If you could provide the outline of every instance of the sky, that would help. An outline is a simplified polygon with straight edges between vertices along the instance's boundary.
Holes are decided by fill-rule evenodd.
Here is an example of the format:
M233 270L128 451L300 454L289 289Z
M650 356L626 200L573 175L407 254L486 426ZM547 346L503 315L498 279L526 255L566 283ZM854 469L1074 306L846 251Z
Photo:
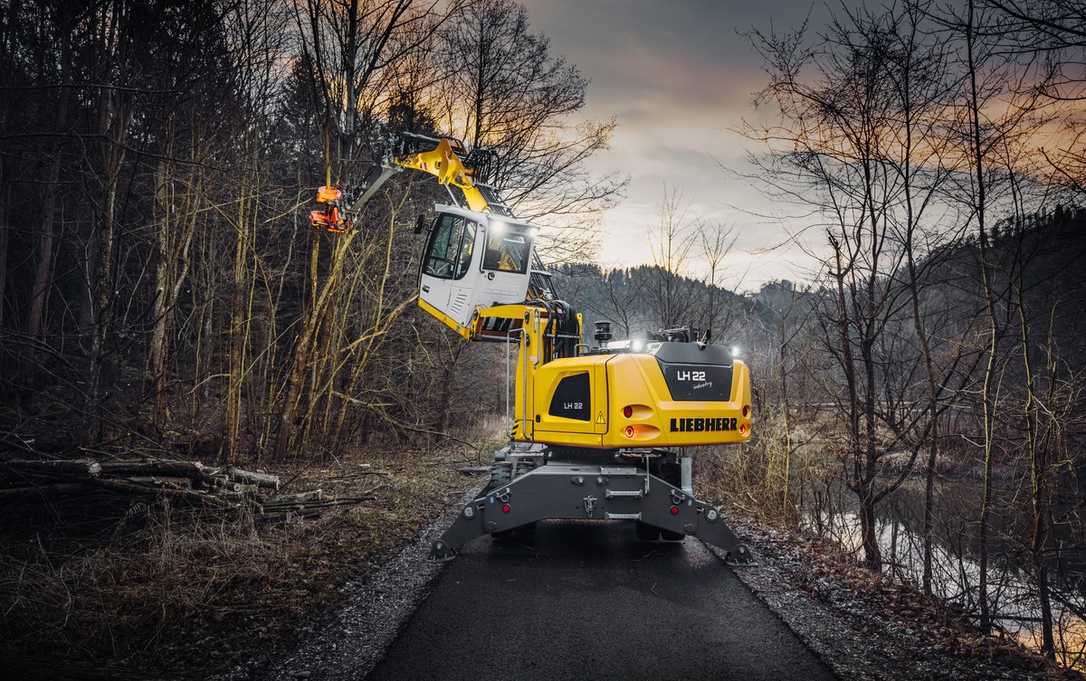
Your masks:
M801 279L811 277L812 259L788 237L807 226L796 207L776 205L742 174L751 172L746 155L761 148L738 133L744 120L759 120L766 112L754 109L753 96L766 82L759 58L741 32L757 29L791 30L809 16L812 29L825 24L829 13L825 5L793 0L525 0L532 31L549 37L552 50L577 66L590 83L582 116L589 120L615 119L617 126L610 149L591 160L589 169L599 173L616 172L630 177L625 199L604 214L598 259L603 266L631 266L652 261L648 233L658 222L665 185L681 194L689 217L734 226L738 239L725 264L724 285L745 290L756 290L762 283L779 278Z

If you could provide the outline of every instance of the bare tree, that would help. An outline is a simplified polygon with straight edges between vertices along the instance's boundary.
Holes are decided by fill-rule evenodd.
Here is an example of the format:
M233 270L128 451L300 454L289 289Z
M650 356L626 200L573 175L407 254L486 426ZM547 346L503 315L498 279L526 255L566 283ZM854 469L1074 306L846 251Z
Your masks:
M653 272L654 281L652 288L647 292L651 306L657 322L663 328L673 328L690 321L690 315L696 305L689 293L689 284L685 277L690 268L693 249L698 235L688 220L687 211L682 195L678 191L670 190L665 186L658 223L649 238L654 267Z
M698 225L698 234L700 239L701 253L708 265L708 271L705 282L708 288L708 298L706 332L712 338L713 327L717 322L717 296L720 286L719 277L722 273L724 261L734 246L738 236L734 234L734 228L720 223L703 223ZM731 324L731 307L725 309L724 317L717 326L718 331L729 331Z

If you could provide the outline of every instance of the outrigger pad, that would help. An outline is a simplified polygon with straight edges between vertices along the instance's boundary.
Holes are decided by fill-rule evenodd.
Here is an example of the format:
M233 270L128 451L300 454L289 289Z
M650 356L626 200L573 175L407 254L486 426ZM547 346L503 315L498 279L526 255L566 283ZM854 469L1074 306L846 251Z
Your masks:
M432 543L429 558L433 560L448 561L456 557L456 551L450 547L443 541L439 539Z
M725 562L728 565L738 567L751 567L756 565L753 556L750 552L747 547L743 545L739 545L733 550L727 552Z

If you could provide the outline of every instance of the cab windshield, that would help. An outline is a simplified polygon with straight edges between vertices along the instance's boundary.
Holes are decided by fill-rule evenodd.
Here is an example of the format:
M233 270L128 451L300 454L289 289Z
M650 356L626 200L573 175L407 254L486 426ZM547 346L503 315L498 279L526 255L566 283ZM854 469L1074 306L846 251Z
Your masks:
M508 227L501 229L489 227L487 237L487 244L483 264L484 269L523 274L527 272L531 253L531 238L527 233Z

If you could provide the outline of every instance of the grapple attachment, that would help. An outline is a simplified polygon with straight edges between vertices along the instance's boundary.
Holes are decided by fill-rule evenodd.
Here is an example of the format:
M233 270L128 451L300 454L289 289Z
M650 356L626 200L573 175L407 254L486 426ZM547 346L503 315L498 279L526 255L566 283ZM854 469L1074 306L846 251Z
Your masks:
M316 201L319 205L318 209L310 211L310 224L313 229L335 233L342 233L348 231L351 227L351 221L347 214L350 206L347 197L343 191L337 187L326 185L317 188Z

